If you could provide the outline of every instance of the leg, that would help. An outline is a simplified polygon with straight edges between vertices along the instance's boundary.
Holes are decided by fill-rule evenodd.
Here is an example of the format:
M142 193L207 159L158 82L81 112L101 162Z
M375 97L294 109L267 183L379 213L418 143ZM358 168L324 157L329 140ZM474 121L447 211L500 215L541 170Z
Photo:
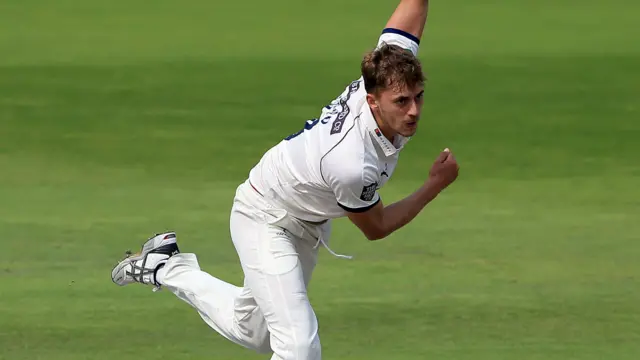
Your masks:
M202 318L213 328L228 339L259 352L271 352L266 323L248 287L240 288L220 280L200 270L195 254L181 254L177 244L176 234L172 231L155 235L144 243L141 250L135 254L130 253L113 268L111 275L112 281L121 287L133 283L139 283L155 286L154 291L163 285L174 292L177 296L197 309Z
M240 345L261 353L267 353L271 352L266 324L264 318L253 297L248 287L241 288L230 284L216 278L205 272L201 271L195 255L182 253L171 257L165 266L158 271L157 276L158 282L171 291L178 297L196 309L203 320L212 328L226 338Z
M232 218L232 237L239 253L246 278L245 282L266 320L274 360L317 360L321 358L320 340L318 334L318 323L307 294L307 285L316 262L317 250L310 243L293 235L279 227L263 222L253 222L253 226L246 226L250 222L246 220L248 216L246 212L236 212ZM235 221L244 224L244 226L234 226Z
M273 359L288 360L300 359L309 360L320 360L320 346L317 321L307 295L307 286L317 259L317 249L297 224L284 211L254 207L249 197L239 191L231 214L231 234L245 274L245 286L241 288L222 281L200 270L195 254L180 254L174 233L160 234L148 240L138 254L129 254L112 269L112 280L118 285L123 286L134 282L166 287L197 310L202 318L213 328L226 338L246 347L262 352L268 352L273 348ZM295 234L282 228L291 229Z
M244 288L237 287L220 280L200 270L195 255L185 253L172 256L157 274L158 282L172 291L180 298L195 308L206 323L229 340L260 352L275 352L273 359L320 359L320 346L317 321L308 299L306 289L316 262L317 252L312 243L299 238L277 226L271 225L264 219L269 216L237 202L232 210L230 225L233 242L239 255L245 276Z

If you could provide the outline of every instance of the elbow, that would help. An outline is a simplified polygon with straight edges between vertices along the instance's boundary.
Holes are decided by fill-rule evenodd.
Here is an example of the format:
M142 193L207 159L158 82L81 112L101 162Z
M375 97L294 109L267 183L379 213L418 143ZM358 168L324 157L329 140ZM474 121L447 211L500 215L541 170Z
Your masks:
M369 241L374 241L383 239L388 236L388 234L384 229L380 228L375 228L365 232L365 235Z

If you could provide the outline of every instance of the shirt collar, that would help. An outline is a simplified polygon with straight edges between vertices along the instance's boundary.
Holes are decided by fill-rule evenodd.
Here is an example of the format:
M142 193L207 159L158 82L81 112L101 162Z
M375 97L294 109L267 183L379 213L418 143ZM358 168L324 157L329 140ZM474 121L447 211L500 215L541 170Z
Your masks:
M363 103L361 117L366 127L367 131L384 152L385 156L391 156L399 152L410 139L409 137L404 137L400 135L396 135L394 143L393 143L387 139L379 128L370 108L366 102Z

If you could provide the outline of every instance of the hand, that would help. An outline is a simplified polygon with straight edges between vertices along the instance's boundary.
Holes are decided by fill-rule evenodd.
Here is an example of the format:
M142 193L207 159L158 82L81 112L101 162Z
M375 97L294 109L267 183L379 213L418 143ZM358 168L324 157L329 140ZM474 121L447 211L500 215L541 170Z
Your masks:
M444 190L448 186L455 181L458 176L459 170L459 166L455 158L448 148L442 151L432 166L429 175L427 182L430 186L434 186L440 190Z

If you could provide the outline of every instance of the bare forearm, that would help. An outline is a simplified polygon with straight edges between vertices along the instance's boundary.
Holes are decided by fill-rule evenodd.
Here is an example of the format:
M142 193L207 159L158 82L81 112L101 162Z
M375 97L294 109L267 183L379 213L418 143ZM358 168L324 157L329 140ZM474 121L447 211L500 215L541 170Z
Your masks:
M421 38L426 23L428 12L428 0L402 0L399 4L386 25L387 28L395 28L409 33L415 36L419 39Z
M385 237L404 226L414 219L441 191L441 187L435 185L427 182L411 195L397 202L387 206L383 210L382 221L383 225L383 229L381 238Z

